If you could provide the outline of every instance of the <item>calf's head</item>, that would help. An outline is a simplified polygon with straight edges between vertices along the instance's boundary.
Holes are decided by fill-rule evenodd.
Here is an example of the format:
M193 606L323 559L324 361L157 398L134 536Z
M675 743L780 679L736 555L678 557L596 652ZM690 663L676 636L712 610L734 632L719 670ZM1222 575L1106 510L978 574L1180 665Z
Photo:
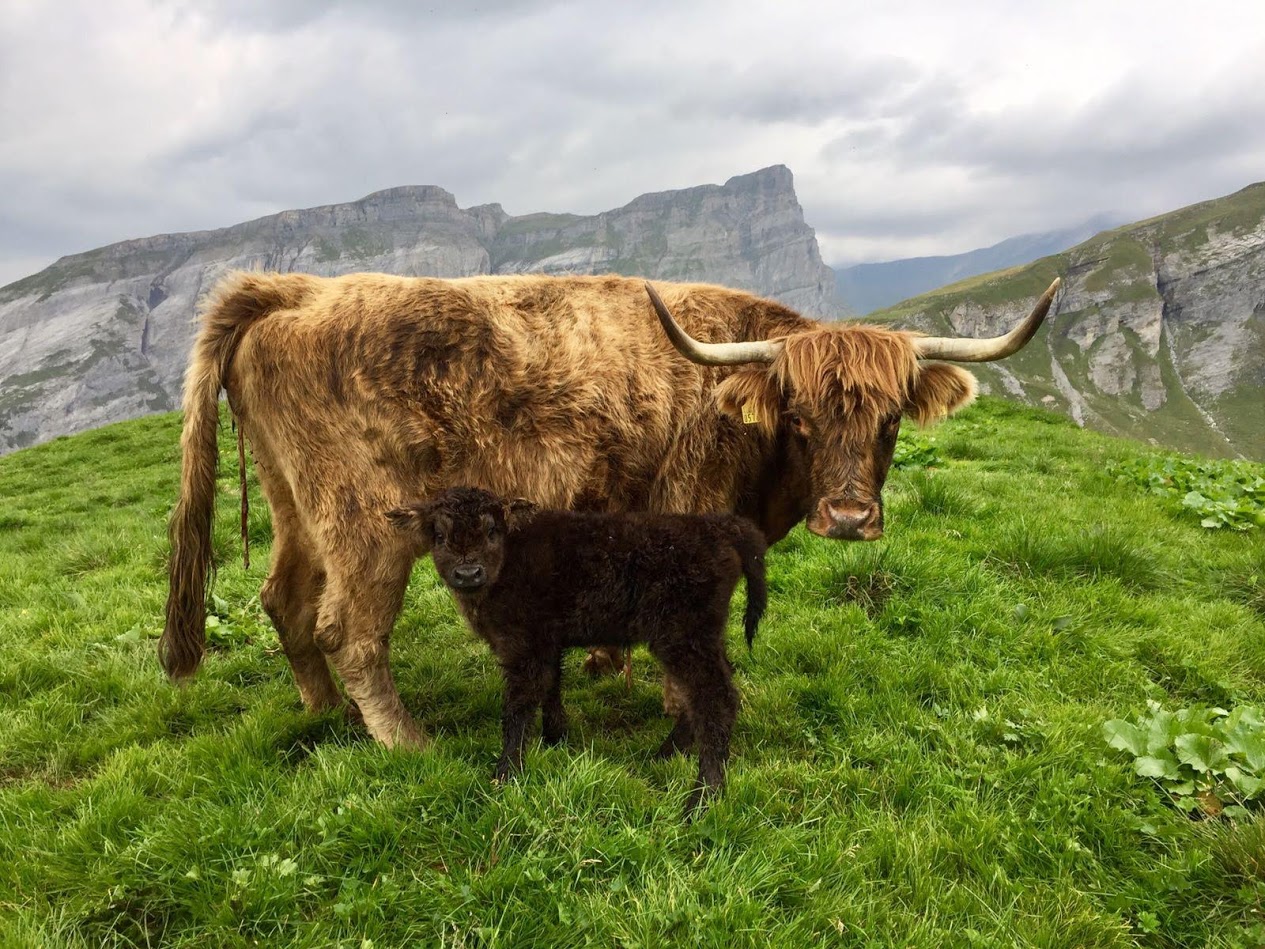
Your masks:
M646 286L653 306L672 344L689 359L700 364L742 366L721 381L714 392L718 410L755 426L780 445L787 480L802 496L797 499L809 530L825 538L874 541L883 535L882 489L890 466L902 417L911 417L922 426L950 414L973 401L977 385L971 373L939 360L970 362L990 361L1008 356L1030 341L1048 312L1059 285L1057 278L1024 322L1009 334L991 339L943 339L863 324L818 325L776 339L731 343L702 343L686 335L649 282Z
M429 550L437 571L444 583L459 594L472 596L496 583L504 562L507 535L527 520L536 507L524 499L506 500L481 489L462 487L450 489L430 499L388 511L386 515L396 528L413 536L423 551Z

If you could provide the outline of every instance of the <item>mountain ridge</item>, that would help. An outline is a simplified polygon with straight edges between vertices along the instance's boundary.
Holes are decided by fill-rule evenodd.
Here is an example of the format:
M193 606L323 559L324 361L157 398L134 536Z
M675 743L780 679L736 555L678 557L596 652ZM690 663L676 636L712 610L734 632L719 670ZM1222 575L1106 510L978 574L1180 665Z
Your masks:
M0 288L0 453L112 421L175 408L193 334L196 303L221 275L233 269L299 270L328 275L364 270L419 276L454 277L491 273L630 273L656 278L719 283L752 290L816 316L836 316L833 273L822 261L813 230L805 221L788 167L775 165L716 184L640 195L619 208L590 215L538 212L513 217L497 203L460 208L453 194L436 185L406 185L377 191L351 202L284 211L222 228L134 238L64 257L43 270Z

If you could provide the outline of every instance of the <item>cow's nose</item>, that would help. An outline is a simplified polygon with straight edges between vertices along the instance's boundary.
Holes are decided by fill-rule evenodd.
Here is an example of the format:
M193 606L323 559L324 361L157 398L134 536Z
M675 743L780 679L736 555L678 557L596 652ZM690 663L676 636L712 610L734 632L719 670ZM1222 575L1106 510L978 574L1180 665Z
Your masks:
M478 564L472 565L458 565L452 569L452 577L454 585L463 588L477 588L485 583L486 575L483 565Z
M846 500L831 500L823 499L819 502L814 525L810 523L809 527L821 535L833 539L868 541L877 540L883 536L883 524L882 509L879 503L868 503Z

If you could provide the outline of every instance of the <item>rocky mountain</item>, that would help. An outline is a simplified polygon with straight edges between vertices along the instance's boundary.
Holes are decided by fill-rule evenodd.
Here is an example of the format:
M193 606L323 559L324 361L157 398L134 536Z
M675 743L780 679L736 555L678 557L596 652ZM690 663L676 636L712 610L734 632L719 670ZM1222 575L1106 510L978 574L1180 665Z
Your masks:
M996 270L1028 263L1070 248L1105 230L1126 222L1112 213L1095 216L1075 227L1013 237L991 246L955 255L912 258L835 268L837 295L855 313L866 314L945 285Z
M1028 265L975 278L923 295L871 316L935 334L991 335L1012 327L1056 274L1065 280L1048 323L1033 344L1006 361L977 367L977 374L987 389L1010 398L1059 409L1082 425L1207 454L1265 459L1265 185L1264 181L1227 196L1106 232L1065 251Z
M257 268L334 275L358 270L447 277L492 273L625 273L667 279L708 281L755 290L814 316L837 316L833 274L822 262L813 231L805 222L789 168L774 166L715 185L642 195L621 208L591 216L540 213L511 217L497 204L460 209L451 193L434 186L396 187L351 203L289 211L223 229L141 238L62 258L44 270L0 289L0 453L104 423L177 407L183 370L193 338L197 300L228 270Z

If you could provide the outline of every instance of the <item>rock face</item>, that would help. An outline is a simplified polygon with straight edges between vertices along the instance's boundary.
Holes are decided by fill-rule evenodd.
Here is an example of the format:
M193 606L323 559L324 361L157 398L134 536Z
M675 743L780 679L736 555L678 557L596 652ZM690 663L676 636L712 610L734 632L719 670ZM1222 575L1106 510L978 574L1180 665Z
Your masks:
M906 302L874 316L933 333L997 334L1015 325L1055 274L1065 282L1047 326L1030 346L1005 362L977 367L977 376L993 392L1066 411L1080 424L1165 445L1217 455L1265 459L1265 182L1230 195L1098 235L1070 250L1024 267L964 282Z
M222 229L132 240L64 258L39 273L0 288L0 453L102 424L178 407L182 374L195 332L197 302L227 270L254 268L333 275L357 271L448 277L493 273L623 273L666 279L712 282L754 290L814 316L838 316L832 271L822 263L813 230L805 223L788 168L775 166L716 185L643 195L621 208L592 216L542 213L511 217L497 204L459 209L453 195L433 185L393 188L351 203L286 212Z

